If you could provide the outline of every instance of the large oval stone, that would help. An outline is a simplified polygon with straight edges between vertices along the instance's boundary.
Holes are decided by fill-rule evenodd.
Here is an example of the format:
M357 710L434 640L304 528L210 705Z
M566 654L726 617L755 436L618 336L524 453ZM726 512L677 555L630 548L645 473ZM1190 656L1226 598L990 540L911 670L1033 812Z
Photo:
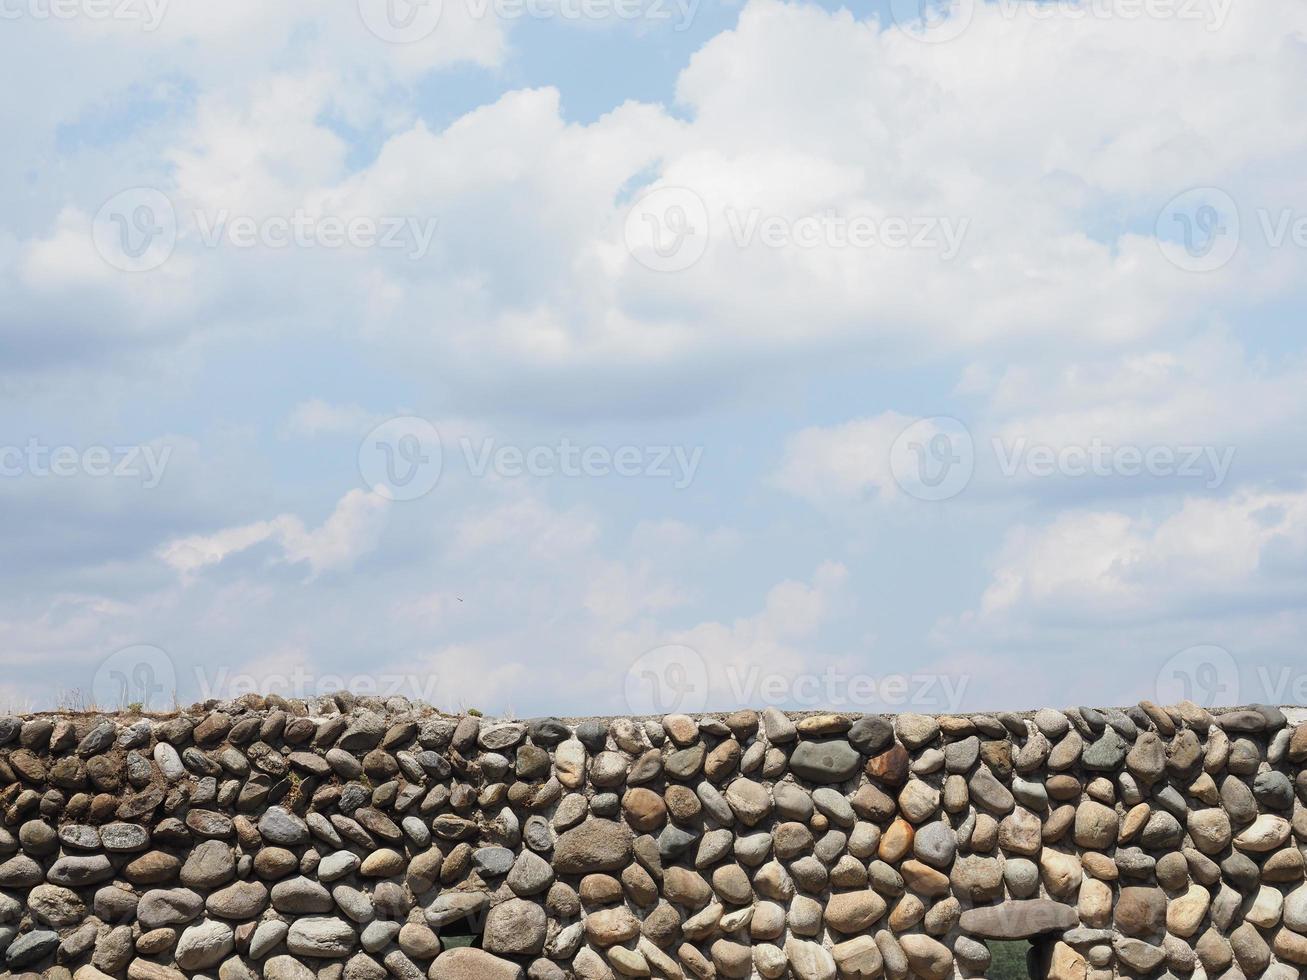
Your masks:
M820 783L839 783L851 778L859 769L861 760L858 752L846 740L836 739L822 742L800 741L790 757L790 770L803 779Z

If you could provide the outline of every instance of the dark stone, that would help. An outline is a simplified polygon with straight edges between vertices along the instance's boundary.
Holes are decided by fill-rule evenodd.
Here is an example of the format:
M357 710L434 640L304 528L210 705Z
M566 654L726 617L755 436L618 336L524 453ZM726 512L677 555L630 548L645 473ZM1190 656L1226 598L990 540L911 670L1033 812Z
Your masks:
M892 723L884 717L873 715L865 715L852 725L847 733L847 739L858 751L866 755L877 755L893 743L894 731Z
M840 783L850 778L859 770L861 759L858 752L846 740L836 739L822 742L800 741L790 757L790 771L800 777L816 783Z
M536 745L548 747L555 746L570 737L570 730L562 721L556 718L542 718L533 720L528 723L528 730L531 741Z

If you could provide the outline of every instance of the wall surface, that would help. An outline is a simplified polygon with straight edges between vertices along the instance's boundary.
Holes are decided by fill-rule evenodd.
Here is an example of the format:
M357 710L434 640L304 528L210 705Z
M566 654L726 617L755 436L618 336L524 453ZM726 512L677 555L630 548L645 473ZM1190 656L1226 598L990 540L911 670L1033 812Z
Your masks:
M91 715L0 718L0 966L15 974L160 980L202 975L229 980L373 980L658 977L984 977L991 939L1030 939L1036 975L1077 980L1158 976L1295 978L1307 960L1307 897L1302 846L1307 839L1307 727L1266 706L1211 714L1193 705L961 717L755 714L647 719L495 721L442 715L404 702L342 697L301 702L249 697L160 718Z

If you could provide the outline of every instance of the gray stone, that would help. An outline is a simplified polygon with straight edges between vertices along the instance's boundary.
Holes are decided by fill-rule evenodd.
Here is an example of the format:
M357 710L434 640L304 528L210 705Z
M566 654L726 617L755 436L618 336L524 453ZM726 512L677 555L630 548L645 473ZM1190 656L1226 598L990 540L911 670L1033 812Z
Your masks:
M478 848L473 855L474 866L485 876L496 877L501 877L507 874L514 865L514 853L507 848L495 846Z
M543 907L521 898L514 898L494 906L487 917L482 947L490 953L508 955L534 955L542 952L547 934L547 917Z
M180 875L181 882L188 887L205 888L214 888L224 884L233 879L235 875L235 861L230 847L221 840L207 840L202 842L191 851L182 867Z
M46 872L46 880L54 884L77 888L107 880L113 876L114 870L109 858L102 854L82 856L67 856L58 859Z
M217 965L234 950L235 943L232 929L225 923L211 920L198 923L183 930L178 939L174 954L178 966L185 970L200 970Z
M145 828L135 824L119 822L107 824L100 828L99 835L105 850L114 853L130 853L144 850L149 844L150 838L149 833Z
M58 933L49 930L35 929L12 940L5 953L6 961L11 968L18 969L37 963L53 953L60 941Z
M1000 940L1026 939L1048 932L1060 932L1079 926L1079 916L1074 908L1045 898L1020 901L1010 901L994 906L968 909L961 914L960 926L963 931L982 938Z
M332 959L348 957L354 951L358 938L353 928L344 920L334 917L299 917L291 923L286 938L286 945L290 953L301 956Z
M785 714L775 707L767 707L761 714L761 722L768 741L774 744L784 744L794 741L797 735L797 729L795 725Z
M260 835L270 843L291 848L308 840L309 830L304 820L280 807L274 806L268 808L259 819L258 828Z
M279 881L272 887L271 894L272 905L279 911L300 914L318 914L331 911L333 905L332 896L320 882L304 876Z
M186 888L148 890L142 895L136 907L136 916L143 929L154 929L177 924L187 923L199 916L204 906L204 900L198 893Z
M260 922L257 926L250 940L249 951L250 958L257 960L263 959L285 939L289 929L288 924L279 920L271 919Z
M1082 753L1081 762L1085 769L1093 771L1113 771L1120 767L1130 746L1114 729L1107 729L1099 738L1087 746Z
M538 894L548 888L554 880L554 871L549 863L534 852L527 850L518 855L506 879L508 886L519 896L529 896Z
M846 734L848 740L861 754L874 755L889 747L894 738L894 727L886 717L873 715L866 715L854 722Z
M263 980L318 980L315 972L291 955L277 955L268 959L263 966ZM145 978L145 980L154 980L154 978Z
M956 834L948 824L941 822L930 822L918 828L914 838L913 846L916 857L923 862L938 869L945 870L952 864L956 851Z
M840 783L852 777L861 768L861 760L858 752L846 741L838 739L819 742L801 740L791 755L789 765L791 771L801 778L818 783Z
M632 844L631 831L619 822L592 818L560 835L555 845L553 864L556 871L563 874L581 874L621 870L630 860Z

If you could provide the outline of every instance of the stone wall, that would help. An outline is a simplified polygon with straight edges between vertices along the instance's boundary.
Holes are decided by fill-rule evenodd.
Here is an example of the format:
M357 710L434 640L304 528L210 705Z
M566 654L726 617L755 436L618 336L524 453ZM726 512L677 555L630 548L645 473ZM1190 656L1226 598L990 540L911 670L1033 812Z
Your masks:
M337 697L307 703L252 697L161 718L83 715L0 718L0 965L15 974L156 980L205 975L228 980L327 980L663 977L982 977L990 964L986 939L1030 938L1037 975L1092 980L1115 976L1296 977L1307 960L1307 902L1302 845L1307 838L1307 723L1296 728L1279 709L1262 707L1211 714L1192 705L962 717L754 714L653 719L496 721L444 715L403 702Z

